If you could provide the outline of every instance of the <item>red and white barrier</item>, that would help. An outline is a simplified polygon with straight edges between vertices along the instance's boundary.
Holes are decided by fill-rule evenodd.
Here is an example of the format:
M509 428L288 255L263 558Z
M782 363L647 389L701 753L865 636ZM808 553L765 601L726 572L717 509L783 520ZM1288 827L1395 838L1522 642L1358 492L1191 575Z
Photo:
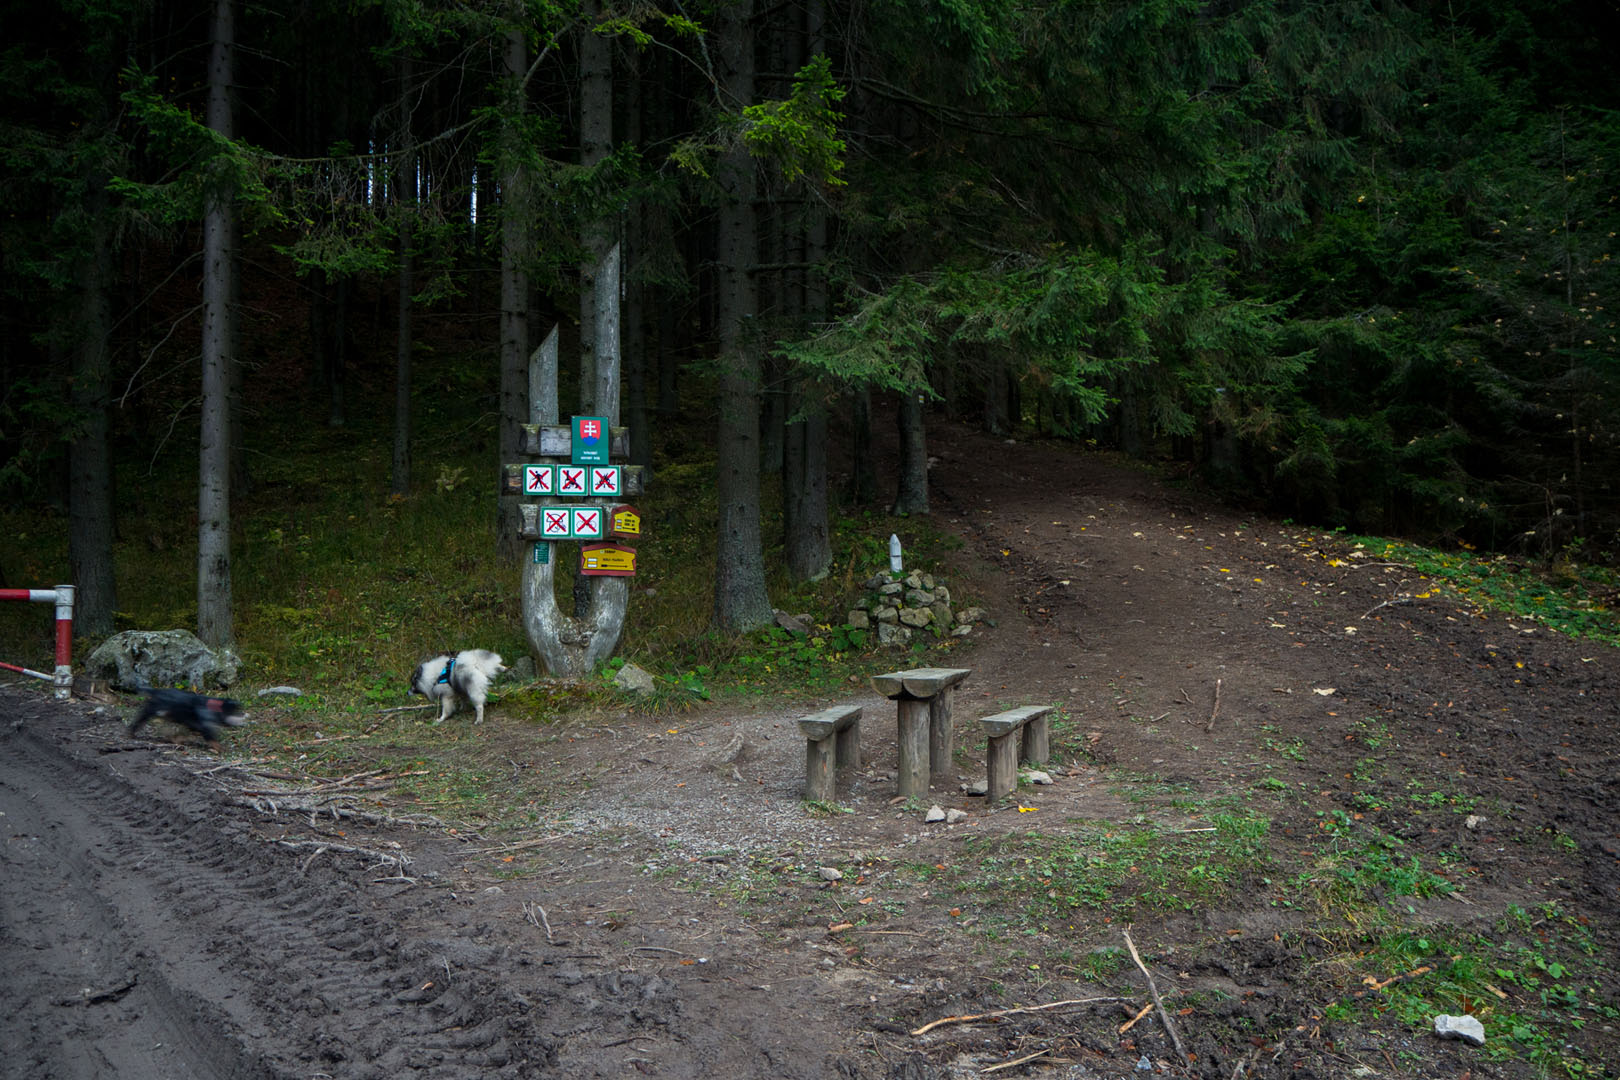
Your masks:
M0 600L15 600L54 603L56 622L55 647L55 672L50 675L24 667L0 662L0 668L54 683L56 700L66 700L70 697L72 681L71 665L72 647L72 628L74 585L60 585L52 590L14 589L0 589Z

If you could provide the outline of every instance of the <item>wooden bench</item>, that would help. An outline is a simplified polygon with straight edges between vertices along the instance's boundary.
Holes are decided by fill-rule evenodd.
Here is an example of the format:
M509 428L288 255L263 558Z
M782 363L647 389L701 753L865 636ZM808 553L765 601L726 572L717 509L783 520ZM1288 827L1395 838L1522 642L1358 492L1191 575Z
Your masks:
M863 710L859 704L831 707L799 720L797 724L807 740L805 798L810 801L830 802L835 797L837 774L860 768L859 724Z
M871 677L872 685L879 694L897 702L899 738L898 794L903 797L921 797L928 792L933 772L943 773L949 770L953 744L952 712L954 688L971 674L971 669L924 668L894 672Z
M1017 766L1020 758L1033 764L1044 764L1049 756L1049 715L1054 705L1020 707L980 719L979 723L987 737L988 800L992 805L1012 792L1017 786ZM1019 742L1014 741L1014 735L1020 736Z

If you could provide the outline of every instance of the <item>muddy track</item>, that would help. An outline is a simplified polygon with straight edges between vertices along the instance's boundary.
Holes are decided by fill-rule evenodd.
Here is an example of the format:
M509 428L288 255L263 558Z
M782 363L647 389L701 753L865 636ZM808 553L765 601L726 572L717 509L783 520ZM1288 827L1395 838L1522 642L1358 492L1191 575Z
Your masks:
M479 980L476 950L407 939L370 909L353 886L316 867L301 876L300 862L274 850L194 779L178 801L163 801L131 784L125 771L152 767L148 752L90 757L20 723L0 736L0 808L4 809L5 869L0 906L11 969L0 996L16 1037L0 1070L16 1077L132 1076L204 1077L377 1076L528 1076L556 1055L525 1017L531 1005Z
M657 1075L798 1078L869 1075L822 1038L820 1024L784 1022L781 1013L807 1015L807 1003L782 1005L760 1030L760 986L720 958L704 969L668 963L677 950L597 937L578 921L554 942L523 918L518 898L486 881L456 883L465 843L430 831L315 822L242 796L244 775L205 754L158 741L131 743L114 722L30 694L0 691L0 945L5 977L0 980L0 1078L23 1080L230 1078L616 1077L656 1068Z

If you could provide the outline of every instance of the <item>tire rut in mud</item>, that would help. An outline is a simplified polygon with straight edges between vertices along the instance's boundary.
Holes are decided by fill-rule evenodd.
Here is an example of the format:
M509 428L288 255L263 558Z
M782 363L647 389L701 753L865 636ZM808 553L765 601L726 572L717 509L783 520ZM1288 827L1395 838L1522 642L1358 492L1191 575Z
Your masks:
M195 780L172 803L143 792L109 762L96 760L19 724L0 732L0 800L4 845L0 908L11 976L0 985L0 1003L14 1032L0 1071L4 1076L73 1077L102 1075L183 1077L382 1076L525 1076L555 1060L555 1050L524 1019L532 1004L479 979L480 949L466 942L408 942L367 907L360 885L321 874L303 877L297 861L271 849Z

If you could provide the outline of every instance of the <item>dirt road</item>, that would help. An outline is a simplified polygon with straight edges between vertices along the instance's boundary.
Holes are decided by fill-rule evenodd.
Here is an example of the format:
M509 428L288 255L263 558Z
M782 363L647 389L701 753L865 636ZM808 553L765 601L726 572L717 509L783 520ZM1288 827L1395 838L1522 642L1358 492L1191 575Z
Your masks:
M405 1077L945 1078L1037 1055L1000 1075L1126 1076L1145 1056L1155 1070L1194 1076L1533 1076L1543 1068L1472 1053L1393 1020L1374 1031L1321 1019L1323 1006L1359 983L1322 938L1298 935L1316 913L1289 911L1260 882L1219 909L1140 913L1133 932L1163 991L1186 1005L1187 1064L1151 1019L1122 1035L1120 1018L1148 1001L1128 962L1105 980L1085 957L1118 947L1120 928L1077 912L1046 926L997 909L994 893L949 888L945 875L991 843L1117 821L1187 831L1187 806L1205 799L1261 808L1279 865L1308 866L1324 820L1375 826L1409 852L1453 868L1458 894L1400 904L1419 924L1490 928L1508 912L1556 908L1590 935L1599 963L1579 994L1613 1004L1612 965L1620 913L1618 654L1446 601L1406 568L1332 548L1330 539L1216 509L1068 449L1015 447L957 428L933 438L935 517L963 535L958 593L993 610L995 630L950 659L975 670L959 697L959 722L1020 702L1056 702L1074 721L1055 786L1020 790L1019 807L987 808L956 785L983 770L982 748L964 736L960 777L941 778L934 798L970 814L961 826L925 826L917 808L894 805L894 708L857 684L846 697L868 705L863 737L869 762L831 815L803 806L802 703L745 702L680 718L611 717L553 732L495 709L477 736L517 774L544 776L552 791L531 839L494 841L440 826L415 828L384 791L328 802L252 756L252 727L235 734L224 758L156 737L128 738L115 714L85 702L61 707L28 690L0 690L0 1078ZM400 721L375 733L379 756L463 732ZM1620 1045L1610 1022L1570 1032L1567 1054L1601 1063ZM909 1033L938 1018L1066 1000L1083 1006ZM1483 824L1463 827L1464 801Z

